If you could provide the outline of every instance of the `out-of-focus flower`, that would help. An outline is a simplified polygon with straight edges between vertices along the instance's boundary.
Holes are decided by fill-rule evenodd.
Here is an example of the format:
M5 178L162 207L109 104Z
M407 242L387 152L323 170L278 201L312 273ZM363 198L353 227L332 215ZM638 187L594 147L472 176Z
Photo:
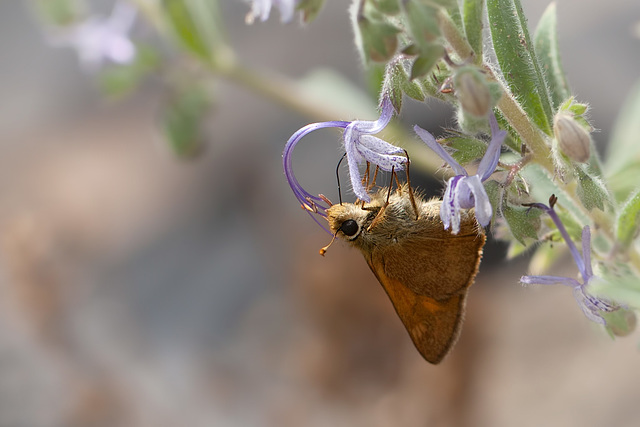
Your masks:
M398 170L403 169L408 160L404 155L404 150L374 136L388 125L394 113L394 108L389 98L385 96L382 101L380 118L375 121L333 121L309 124L300 129L292 135L286 144L283 155L283 166L286 177L296 197L307 211L325 216L325 210L329 207L325 199L312 195L302 188L294 176L292 165L292 156L293 150L299 141L306 135L313 131L324 128L344 128L343 138L352 188L359 200L371 201L363 184L359 165L367 161L385 171Z
M453 234L457 234L460 230L460 210L475 207L475 215L478 223L484 227L490 223L493 212L487 193L482 183L489 178L496 168L499 160L501 146L507 132L499 129L495 115L491 112L489 119L492 137L478 168L477 174L469 176L467 172L435 139L429 132L416 125L414 129L418 136L434 151L451 166L456 175L448 180L440 212L445 229L451 228Z
M554 205L557 199L553 195L550 199L550 207L540 203L535 203L528 205L545 211L552 219L567 245L582 277L582 282L573 278L557 276L524 276L519 280L524 284L539 284L543 285L558 284L566 285L572 287L575 299L587 318L597 323L602 324L606 323L601 313L615 311L620 307L607 300L593 296L588 290L589 284L598 279L593 273L591 262L591 236L589 226L585 226L582 231L582 256L580 253L554 209Z
M135 46L129 37L129 33L134 23L137 11L131 4L123 1L117 1L111 14L108 18L90 17L59 34L53 36L52 41L54 45L74 47L79 57L81 64L88 69L93 70L97 69L107 61L119 64L127 64L134 60L136 53Z
M251 11L246 15L245 22L248 24L253 24L257 18L262 22L266 21L269 17L272 7L278 7L280 14L281 22L286 23L291 21L295 11L295 7L298 0L251 0Z

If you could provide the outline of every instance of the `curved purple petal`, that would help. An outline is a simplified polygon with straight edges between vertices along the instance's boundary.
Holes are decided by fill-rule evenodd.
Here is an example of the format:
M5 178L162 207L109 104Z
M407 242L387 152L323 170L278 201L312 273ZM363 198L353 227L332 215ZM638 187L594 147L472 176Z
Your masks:
M360 146L381 154L393 154L404 153L404 150L401 148L393 145L379 138L369 134L362 134L359 139Z
M527 285L535 284L542 285L551 285L560 284L573 287L574 288L578 288L582 285L577 280L570 278L559 276L536 275L532 276L523 276L520 278L520 282Z
M464 179L465 183L473 195L475 210L475 215L479 224L485 227L489 224L493 215L493 210L485 189L478 175L474 175Z
M491 140L483 157L479 165L477 173L483 183L495 170L499 161L501 146L508 132L499 129L497 121L494 114L490 112L489 120L492 136Z
M358 164L351 156L350 158L347 152L347 157L350 180L352 185L352 189L355 194L360 200L364 200L365 202L369 202L370 198L366 191L365 187L362 183L362 180L358 166Z
M606 323L603 317L599 314L600 310L597 305L593 303L592 299L587 296L581 286L576 288L574 288L573 294L580 307L587 318L592 321L603 325Z
M345 128L351 122L337 121L314 123L305 126L294 133L289 139L285 145L283 153L283 169L287 180L296 198L310 215L312 211L316 211L320 216L326 216L325 211L328 207L324 200L307 192L300 184L297 180L294 174L292 164L292 154L295 147L300 140L309 133L322 128ZM310 216L324 229L327 230L313 215Z
M587 274L584 261L577 248L575 244L569 235L564 225L558 216L554 209L548 207L543 205L545 210L553 221L559 231L563 237L585 282L586 283L591 276Z
M395 170L403 170L404 166L407 162L407 158L404 156L393 155L383 154L377 152L369 149L363 146L360 146L358 151L363 158L367 161L378 166L383 170L388 172L395 168Z
M452 234L457 234L460 230L460 202L459 191L465 177L459 175L449 179L440 210L440 214L445 229L451 228Z

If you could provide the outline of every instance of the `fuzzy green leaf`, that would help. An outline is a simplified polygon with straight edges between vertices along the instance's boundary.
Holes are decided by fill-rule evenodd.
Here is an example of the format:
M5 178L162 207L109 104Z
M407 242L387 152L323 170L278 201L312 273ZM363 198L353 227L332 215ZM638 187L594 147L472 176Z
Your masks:
M375 21L364 16L360 16L356 18L359 37L361 44L362 53L366 64L370 61L379 62L386 62L395 54L398 43L398 39L397 35L400 30L387 22Z
M540 227L540 219L541 211L537 209L531 209L523 207L514 207L507 204L503 204L502 213L514 238L518 240L521 244L526 245L526 238L537 239L537 232Z
M547 8L541 18L536 29L534 37L535 43L535 49L545 74L554 109L558 108L570 95L568 83L561 63L557 37L557 28L556 5L553 1Z
M617 336L622 337L627 336L633 332L636 328L637 323L637 319L634 311L627 309L621 308L612 312L603 312L601 313L606 323L605 327L610 336L614 338Z
M405 18L414 44L418 46L423 54L430 50L440 35L440 29L437 16L437 6L425 4L418 0L409 0L404 6Z
M424 101L425 95L420 85L415 81L410 81L409 76L404 67L399 61L392 65L385 74L383 85L382 93L387 93L390 97L392 103L397 112L401 111L403 93L404 94L419 101Z
M464 18L464 27L466 36L469 43L475 53L475 57L476 63L482 63L483 41L482 33L483 27L483 10L484 0L464 0L463 8Z
M465 165L482 157L486 151L487 147L486 143L472 137L461 135L453 135L455 136L446 137L442 142L447 146L453 149L452 155L456 161L462 165Z
M608 192L601 179L592 172L587 165L577 165L575 168L578 180L578 185L576 191L579 198L586 209L591 210L596 207L604 211L605 203L610 204L608 197Z
M181 158L191 158L200 153L204 143L201 133L201 124L212 105L207 92L201 87L197 85L183 90L173 99L169 102L164 111L163 116L163 126L165 135L174 154Z
M496 219L502 207L503 193L503 188L497 181L491 180L484 184L485 190L486 192L492 207L492 212L491 227L493 228Z
M640 188L626 201L620 210L616 222L616 238L619 243L625 247L629 245L636 235L640 226Z
M412 80L425 75L431 71L436 64L442 57L444 53L444 48L438 44L431 44L429 48L424 48L422 53L415 59L412 66L410 79Z
M511 91L533 121L546 134L551 135L552 110L545 80L538 62L535 51L530 39L525 17L519 0L487 0L487 6L490 29L494 48L502 73Z

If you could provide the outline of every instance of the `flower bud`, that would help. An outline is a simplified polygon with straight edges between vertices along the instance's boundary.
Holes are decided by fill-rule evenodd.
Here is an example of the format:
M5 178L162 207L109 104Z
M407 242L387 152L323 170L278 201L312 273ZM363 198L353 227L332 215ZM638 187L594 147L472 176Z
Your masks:
M637 320L635 313L630 310L621 308L610 313L604 313L603 316L606 321L606 327L614 336L623 337L629 335L636 330Z
M591 139L588 131L569 114L560 112L554 118L553 130L560 152L567 156L571 160L582 163L586 163L590 157L590 153Z
M470 67L464 67L459 70L454 77L454 86L456 95L460 102L463 110L475 117L480 118L486 117L491 107L492 97L486 80L482 74L474 68Z

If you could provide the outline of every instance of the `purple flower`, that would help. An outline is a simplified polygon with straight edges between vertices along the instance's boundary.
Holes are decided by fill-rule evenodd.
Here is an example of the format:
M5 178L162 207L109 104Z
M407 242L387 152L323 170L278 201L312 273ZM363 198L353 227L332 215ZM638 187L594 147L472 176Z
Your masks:
M404 154L404 150L378 138L373 135L384 129L391 119L394 113L394 108L389 98L385 96L382 101L380 118L375 121L333 121L309 124L300 129L292 135L286 144L283 155L283 166L286 177L297 199L308 212L326 216L325 212L329 205L324 198L312 195L302 188L294 176L292 165L292 152L298 142L306 135L313 131L324 128L344 128L343 137L351 184L354 192L360 200L371 201L362 182L359 165L367 161L385 171L402 170L407 162L407 157L399 154Z
M495 115L489 114L489 120L492 137L485 154L480 163L476 175L469 176L467 172L435 139L429 132L416 125L414 129L418 136L437 154L450 165L456 175L448 180L440 212L445 229L451 228L453 234L457 234L460 230L460 210L475 207L475 215L478 223L484 227L490 223L493 212L488 196L482 183L489 178L496 168L499 160L501 146L507 133L506 131L500 130Z
M550 207L539 203L530 204L529 206L544 210L551 218L567 244L582 277L582 282L573 278L557 276L524 276L519 280L524 284L540 284L545 285L560 284L569 286L573 288L573 293L575 298L586 317L595 322L601 324L606 323L600 312L612 312L620 307L604 299L595 297L588 292L589 284L598 279L593 273L591 262L591 236L589 226L585 226L582 231L582 256L579 252L553 207L557 199L553 195L550 200Z
M72 27L64 34L54 36L53 43L59 46L70 46L76 49L81 63L85 67L91 70L99 68L104 62L109 61L119 64L128 64L135 58L136 48L129 38L128 34L132 27L136 16L136 9L131 5L122 1L117 1L111 15L107 18L100 18L92 17Z
M286 23L291 21L295 11L295 7L298 0L252 0L251 9L245 18L246 24L253 24L253 23L257 17L262 22L266 21L269 18L270 12L273 6L277 7L280 12L281 22Z

